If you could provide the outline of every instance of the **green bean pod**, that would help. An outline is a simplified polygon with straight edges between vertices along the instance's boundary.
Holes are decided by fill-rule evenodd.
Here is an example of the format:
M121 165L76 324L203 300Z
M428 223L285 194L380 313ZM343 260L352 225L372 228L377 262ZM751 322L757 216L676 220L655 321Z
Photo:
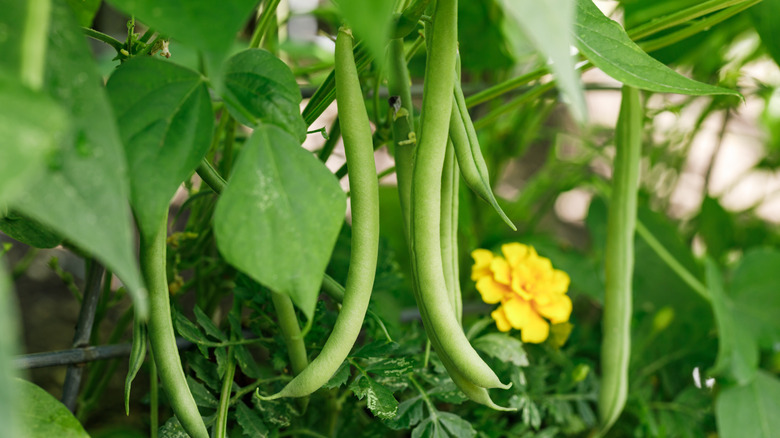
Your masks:
M638 89L624 86L622 92L622 102L616 128L616 146L611 197L609 206L605 255L606 273L601 360L602 376L598 403L601 431L606 432L618 418L626 402L628 386L628 368L630 356L630 326L632 311L632 283L634 259L634 243L641 150L641 140L643 113Z
M336 41L336 85L337 103L349 172L352 214L352 247L343 304L333 330L319 355L297 376L278 393L261 399L270 400L282 397L302 397L312 393L324 385L329 380L346 358L358 337L369 303L375 275L378 252L379 228L379 209L378 186L370 126L360 86L352 48L352 36L350 30L341 28Z
M453 103L450 122L450 136L454 145L459 166L464 180L474 193L490 204L509 227L516 231L515 226L500 207L491 188L488 170L479 143L477 135L468 111L460 83L455 81Z
M129 363L128 370L125 381L124 398L126 415L129 415L129 402L132 382L143 364L146 354L146 350L148 337L146 324L136 316L133 323L133 337Z
M452 142L448 142L442 177L441 214L441 222L440 233L443 268L446 287L449 294L450 301L458 323L461 324L462 316L462 303L459 272L458 247L458 195L459 186L458 165L454 155L454 150Z
M167 213L154 236L141 235L139 255L142 273L149 292L150 306L150 314L148 324L148 334L154 360L159 373L159 377L175 415L187 433L195 438L208 438L207 430L187 383L176 344L171 314L168 284L166 276Z
M483 388L507 388L471 346L457 320L449 299L443 272L440 233L441 187L442 171L445 158L452 102L457 38L457 0L440 0L436 3L430 35L428 59L426 63L420 138L415 157L411 191L411 249L414 277L419 295L418 307L428 316L424 322L439 337L440 348L436 352L441 356L448 356L457 370L472 383Z

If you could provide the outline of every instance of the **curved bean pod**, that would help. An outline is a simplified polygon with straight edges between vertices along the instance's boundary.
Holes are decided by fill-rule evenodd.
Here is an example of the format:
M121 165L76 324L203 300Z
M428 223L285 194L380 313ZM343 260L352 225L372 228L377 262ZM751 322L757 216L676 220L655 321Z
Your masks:
M616 152L607 227L607 237L605 253L606 273L601 360L602 374L598 403L601 431L606 432L618 418L626 402L628 387L628 368L630 357L630 326L632 311L632 283L634 259L634 238L636 222L637 198L641 152L642 110L638 89L624 86L622 92L622 102L616 129Z
M370 127L360 86L352 49L352 36L350 30L340 29L336 43L336 86L337 102L349 171L352 213L352 248L343 304L333 330L319 355L299 374L278 393L267 397L258 395L261 399L270 400L282 397L302 397L312 393L324 385L329 380L346 358L358 337L368 306L373 285L378 254L379 226L379 208L378 187Z
M411 250L415 281L419 294L418 307L427 312L430 331L439 335L440 347L437 351L440 356L448 356L457 370L467 379L476 385L485 388L507 388L471 346L457 320L451 306L444 278L440 237L441 181L446 149L452 102L457 36L457 0L438 0L434 12L428 59L426 63L420 141L417 148L413 172L411 208Z
M183 371L172 324L166 268L167 213L156 233L152 236L141 235L139 255L142 273L148 289L150 302L150 312L148 324L148 334L153 357L158 370L160 380L174 413L187 433L195 438L208 438L208 432L189 388Z

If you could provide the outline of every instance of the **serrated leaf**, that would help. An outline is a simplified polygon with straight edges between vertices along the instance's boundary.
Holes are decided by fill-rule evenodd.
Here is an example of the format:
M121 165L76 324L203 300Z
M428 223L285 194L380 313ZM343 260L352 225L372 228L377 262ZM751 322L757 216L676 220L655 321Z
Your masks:
M399 404L395 417L385 422L386 425L395 430L407 429L413 427L421 421L423 417L423 412L424 400L418 396L404 401Z
M208 357L207 347L202 344L202 342L208 342L208 340L198 327L179 311L176 308L172 309L173 322L177 333L189 341L197 345L204 357Z
M367 359L375 357L385 357L389 355L400 348L400 344L393 342L389 342L385 340L377 340L363 346L353 353L350 357L363 358Z
M344 218L345 196L334 175L319 161L286 132L272 125L264 125L256 129L243 148L228 185L217 203L214 219L214 230L218 248L228 262L254 279L278 293L287 294L310 320L319 294L322 278Z
M244 436L251 438L262 438L267 436L269 431L258 414L242 402L239 402L236 406L236 419L242 430Z
M371 360L365 368L365 371L374 374L387 377L399 377L404 376L413 370L415 364L410 358L402 357L396 358L383 358Z
M203 328L207 335L211 336L216 339L223 342L228 340L227 336L223 333L205 313L196 305L193 310L197 321L199 325Z
M68 137L69 121L66 113L58 103L44 93L31 90L15 78L0 73L0 94L4 102L0 107L0 135L4 145L0 149L0 203L8 202L25 191L26 186L31 183L45 171L47 157ZM0 209L0 215L5 213Z
M471 438L476 436L476 432L470 423L459 416L450 412L438 412L438 417L440 422L450 436L458 438Z
M173 1L137 0L109 0L109 2L124 12L135 17L150 27L185 44L208 53L221 54L228 50L258 1L254 0L235 0L216 2L208 0Z
M106 86L118 123L128 165L131 189L131 202L139 227L144 235L150 235L155 232L167 211L170 200L180 185L198 165L210 146L213 123L213 117L210 98L204 79L200 74L172 63L148 57L138 57L125 62L112 74Z
M754 380L745 386L733 386L725 388L720 392L716 401L716 414L719 438L739 438L743 437L762 438L774 437L780 429L780 418L777 414L780 410L780 380L776 377L763 371L759 371Z
M148 303L133 249L131 217L126 202L128 191L124 156L112 112L101 85L102 80L96 69L82 32L75 22L67 5L53 1L48 47L46 51L46 76L44 90L69 113L73 129L69 137L41 177L26 189L35 196L20 197L11 207L49 227L82 249L93 254L122 279L134 300L139 317L145 319L148 313Z
M551 63L550 67L557 79L556 84L567 98L574 117L580 121L585 121L587 114L582 84L579 75L575 70L574 59L571 55L571 47L574 43L571 31L575 20L574 0L548 0L544 1L528 0L503 0L503 4L508 16L517 21L523 28L528 38L541 53L550 59Z
M323 387L327 389L337 388L340 387L346 383L350 376L350 363L345 360L335 373Z
M610 76L626 85L645 90L663 93L676 93L690 95L715 95L722 94L740 96L736 91L699 82L681 75L650 56L634 43L619 24L605 16L591 0L577 0L577 11L574 32L578 48L594 65Z
M504 362L511 363L518 366L528 366L529 362L521 341L506 334L500 333L492 333L483 336L477 339L472 343L475 348L483 352Z
M202 384L196 381L191 377L187 375L187 382L197 406L215 409L219 407L219 402L213 394Z
M146 354L146 350L148 337L146 324L135 318L133 324L133 337L128 370L125 381L124 391L125 413L129 416L129 406L131 387L133 381L144 362Z
M291 423L293 417L300 415L298 410L294 403L296 401L288 398L269 401L262 401L255 397L253 400L257 409L262 415L265 422L279 428L288 427Z
M746 384L752 380L758 367L759 353L755 340L745 328L735 323L730 303L725 293L723 283L717 265L711 259L707 259L706 270L707 284L718 330L718 352L716 362L710 372L715 375L725 376L742 385Z
M21 432L20 436L30 438L48 438L52 437L65 438L90 438L83 427L68 409L62 403L40 387L28 381L16 379L16 391L19 398L18 403L23 407L20 411L19 423L21 427Z
M364 375L352 383L348 388L360 399L366 398L368 407L375 416L384 419L389 419L394 417L398 408L398 403L392 392L369 377Z
M183 427L175 416L171 416L159 429L158 432L158 438L191 438L189 434L185 431Z
M184 360L195 373L196 377L207 385L212 391L216 392L221 389L221 380L217 372L215 364L202 355L193 351L186 351Z
M245 345L234 345L233 350L234 358L242 371L245 375L251 378L256 379L261 377L262 372L259 366L248 350Z
M249 49L238 53L226 61L224 76L223 75L225 103L232 116L240 122L253 127L258 121L273 124L282 128L301 141L306 139L306 125L300 113L301 92L293 73L286 64L270 52L259 49Z

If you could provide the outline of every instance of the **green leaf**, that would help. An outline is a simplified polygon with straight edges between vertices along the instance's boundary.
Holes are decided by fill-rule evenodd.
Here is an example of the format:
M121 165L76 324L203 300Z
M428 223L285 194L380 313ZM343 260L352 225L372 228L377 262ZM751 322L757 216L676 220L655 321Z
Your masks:
M74 13L80 26L87 27L91 27L94 18L103 0L67 0L68 5L70 6Z
M191 438L189 434L185 431L183 427L175 416L172 416L166 421L164 425L159 428L158 433L158 438Z
M56 233L44 225L27 217L21 216L13 212L9 212L7 216L0 218L0 231L12 238L33 247L40 248L51 248L58 245L62 242L62 238Z
M719 341L718 355L714 366L710 373L729 377L738 383L744 385L752 380L757 369L759 356L755 340L744 327L734 322L732 306L725 293L723 283L717 266L714 261L708 258L706 268L707 284L718 329Z
M40 387L28 381L16 379L16 391L19 397L18 403L23 407L19 412L19 420L22 432L19 436L30 438L90 438L79 422L73 415L62 403Z
M733 304L734 319L737 325L746 329L757 339L760 346L767 349L780 342L780 321L777 317L777 311L780 307L780 292L777 287L777 274L780 270L780 251L770 248L757 248L746 253L734 271L729 295Z
M528 0L503 0L503 4L508 16L520 24L528 38L541 53L551 61L551 68L557 80L557 85L567 98L574 117L580 121L585 121L587 114L582 84L579 73L575 70L574 59L571 54L571 47L574 43L571 31L574 25L575 17L574 0L548 0L544 1Z
M136 318L133 323L133 334L132 345L128 370L125 381L124 394L124 398L126 415L129 415L129 406L131 386L134 379L144 362L146 354L146 350L148 337L146 325L141 321Z
M17 344L19 337L18 322L17 318L18 312L11 285L4 266L0 265L0 422L3 426L3 432L11 436L19 436L19 416L22 410L18 402L18 390L16 378L19 373L18 369L13 363L13 357L20 350Z
M25 187L45 170L47 156L51 154L68 135L69 123L66 113L58 103L44 93L33 91L14 78L0 74L0 94L4 103L0 106L0 136L5 144L0 149L0 203L9 201L24 191Z
M198 323L205 331L209 335L220 341L228 341L227 337L201 309L196 305L194 308L194 312L196 319Z
M202 343L207 342L211 342L201 331L197 325L196 325L180 312L175 307L172 311L173 321L176 332L187 340L196 344L204 357L208 358L208 348Z
M233 0L216 2L208 0L174 1L139 0L109 0L110 3L129 15L133 15L148 26L187 45L211 54L222 55L228 50L258 1L254 0Z
M187 382L194 399L196 403L199 407L203 407L215 409L219 407L219 402L213 394L202 384L198 382L191 377L187 375Z
M777 65L780 65L780 35L776 30L776 17L780 15L780 1L774 0L765 0L749 8L748 12L752 19L756 30L759 35L764 46Z
M698 224L697 230L707 247L707 252L717 260L720 260L721 256L734 245L734 221L731 214L722 207L717 199L706 196L702 203L701 210L697 219Z
M236 406L236 419L243 432L244 436L251 438L263 438L267 436L269 432L265 424L257 413L243 403L243 402L239 402Z
M529 366L528 358L521 341L513 337L503 333L492 333L483 336L473 341L472 345L477 349L504 362L512 363L517 366Z
M251 378L256 379L260 378L262 376L262 372L259 366L248 350L245 345L235 345L233 349L234 358L244 374Z
M110 106L101 86L101 78L96 69L84 37L75 22L68 7L60 2L54 2L47 50L45 90L70 114L73 128L68 139L48 168L35 183L27 187L32 195L20 198L11 207L47 226L84 250L92 253L123 280L133 298L140 318L145 319L148 312L147 299L133 251L131 216L126 201L128 192L124 156Z
M701 83L681 75L650 56L634 43L619 24L605 16L591 0L577 0L577 18L575 24L575 36L578 48L594 65L610 76L626 85L649 91L665 93L676 93L690 95L713 95L722 94L739 96L738 92L724 88Z
M385 377L399 377L404 376L413 370L415 363L410 358L404 357L389 358L375 357L366 365L365 370L370 373Z
M392 13L394 4L394 0L374 0L370 1L358 0L336 0L337 5L342 15L353 31L356 37L364 42L375 60L383 62L385 54L385 46L389 38L392 25Z
M3 55L0 59L0 67L7 73L19 74L21 69L22 49L22 38L19 36L24 35L27 13L28 15L28 8L35 4L30 2L23 2L12 0L4 0L0 5L4 13L0 14L0 27L3 31L5 38L0 38L0 51ZM10 38L12 35L17 37Z
M214 230L219 250L228 262L254 279L275 291L289 296L308 318L312 317L324 273L344 217L345 195L333 174L319 161L286 132L272 125L263 125L257 129L243 147L228 185L217 203L214 219Z
M469 422L457 415L450 412L439 412L438 414L439 420L442 425L449 434L450 436L458 438L470 438L476 436L476 432Z
M759 371L754 380L747 385L726 387L721 391L716 401L716 415L718 426L718 433L720 438L740 438L744 437L759 438L767 438L774 437L780 429L780 418L777 414L780 410L780 380L776 377L763 371Z
M180 185L198 165L210 146L213 123L213 117L210 99L204 78L195 72L172 63L148 57L138 57L122 64L111 77L106 86L116 116L128 163L131 189L131 203L140 229L145 236L154 233L167 211L170 200Z
M335 373L323 387L327 389L337 388L340 387L346 383L350 376L350 365L348 361L344 361Z
M392 392L369 377L362 375L357 380L350 384L349 389L360 399L367 398L367 406L375 416L384 419L389 419L394 417L397 411L399 405Z
M306 125L300 113L300 104L302 97L294 75L286 64L270 52L259 49L248 49L237 54L226 61L224 76L224 99L230 114L240 122L253 127L260 121L276 125L284 129L302 142L306 137Z
M385 422L389 427L395 430L408 429L419 423L423 418L423 414L424 400L418 396L404 401L399 404L395 417Z

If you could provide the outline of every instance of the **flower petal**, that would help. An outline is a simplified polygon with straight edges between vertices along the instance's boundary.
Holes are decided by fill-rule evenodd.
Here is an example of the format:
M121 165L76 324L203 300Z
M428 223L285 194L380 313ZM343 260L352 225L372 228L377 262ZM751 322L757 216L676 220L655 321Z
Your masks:
M498 282L505 285L510 285L511 281L510 269L509 265L506 260L500 257L495 257L490 264L490 269L493 274L494 279Z
M484 249L476 249L471 254L472 258L476 261L472 267L471 279L475 281L483 277L492 275L490 268L490 264L494 256L491 251Z
M570 284L570 279L569 275L565 272L560 270L554 270L552 278L550 282L550 292L563 294L567 291Z
M508 261L510 266L514 267L521 263L528 255L533 249L533 248L523 244L517 243L511 243L502 245L502 252Z
M569 296L564 294L548 294L548 297L552 298L548 303L541 305L538 301L533 304L537 312L555 324L562 323L568 321L572 310L572 302Z
M483 301L489 304L499 303L506 294L511 293L507 287L498 283L491 277L486 276L478 280L476 284L476 288L480 293Z
M533 311L530 318L526 323L521 332L521 340L526 343L540 343L545 341L548 337L550 328L548 323Z
M498 329L503 332L507 332L511 330L511 326L507 319L502 307L499 308L492 312L491 316L495 321Z
M533 311L530 302L516 296L514 296L510 299L505 301L502 306L509 322L515 329L523 329L530 316Z

